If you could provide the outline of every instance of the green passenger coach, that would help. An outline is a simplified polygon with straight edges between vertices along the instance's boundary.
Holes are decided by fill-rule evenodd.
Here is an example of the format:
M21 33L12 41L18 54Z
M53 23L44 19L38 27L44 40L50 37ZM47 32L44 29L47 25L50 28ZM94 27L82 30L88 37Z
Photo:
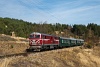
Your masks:
M82 39L80 39L80 45L83 45L84 44L84 40Z
M76 46L77 44L76 43L76 39L72 38L70 38L71 42L71 46Z
M78 47L79 46L81 45L81 40L80 39L76 39L76 43Z
M83 45L84 41L85 40L80 39L70 38L60 37L59 40L59 47L70 47L75 46L79 46Z
M59 42L59 46L62 47L67 47L71 45L71 41L70 38L68 38L60 37Z

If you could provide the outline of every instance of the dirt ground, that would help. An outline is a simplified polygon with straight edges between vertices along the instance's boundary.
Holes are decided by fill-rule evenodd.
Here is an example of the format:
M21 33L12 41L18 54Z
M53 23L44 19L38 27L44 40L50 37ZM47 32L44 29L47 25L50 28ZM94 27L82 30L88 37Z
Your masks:
M79 47L70 47L72 48L67 48L56 50L47 51L43 52L33 53L26 56L16 56L8 58L2 59L0 59L0 63L1 67L100 67L100 50L99 52L100 47L96 47L93 49L82 49Z

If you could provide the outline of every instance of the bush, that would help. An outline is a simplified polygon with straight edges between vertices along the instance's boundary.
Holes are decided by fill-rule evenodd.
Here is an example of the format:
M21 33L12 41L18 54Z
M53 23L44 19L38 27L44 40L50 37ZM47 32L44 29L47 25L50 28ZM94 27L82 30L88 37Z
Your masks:
M91 49L92 47L92 45L91 44L87 44L86 47L87 48Z
M94 46L93 43L85 43L84 46L84 48L89 48L90 49Z
M14 48L13 44L12 46L11 44L11 48Z

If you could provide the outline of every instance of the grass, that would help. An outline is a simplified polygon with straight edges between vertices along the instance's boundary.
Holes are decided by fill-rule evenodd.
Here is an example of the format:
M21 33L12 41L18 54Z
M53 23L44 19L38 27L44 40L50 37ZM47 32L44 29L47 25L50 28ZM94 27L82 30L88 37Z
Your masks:
M93 67L97 66L95 67L100 67L100 52L98 51L100 48L100 47L95 47L93 51L93 49L81 49L78 47L73 47L69 48L66 48L58 50L47 51L39 53L39 52L34 54L34 53L29 55L26 57L22 56L12 57L4 59L1 59L2 63L0 65L2 64L2 67L6 67L4 66L11 67Z

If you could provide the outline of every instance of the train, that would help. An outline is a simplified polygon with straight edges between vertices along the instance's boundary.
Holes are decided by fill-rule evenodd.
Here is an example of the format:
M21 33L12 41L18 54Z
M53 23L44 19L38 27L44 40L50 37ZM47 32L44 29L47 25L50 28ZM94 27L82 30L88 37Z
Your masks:
M30 34L29 37L29 49L28 47L27 51L39 51L51 49L54 49L66 47L78 46L82 46L84 44L84 40L82 39L69 38L65 37L61 37L47 34L35 32L34 32Z

